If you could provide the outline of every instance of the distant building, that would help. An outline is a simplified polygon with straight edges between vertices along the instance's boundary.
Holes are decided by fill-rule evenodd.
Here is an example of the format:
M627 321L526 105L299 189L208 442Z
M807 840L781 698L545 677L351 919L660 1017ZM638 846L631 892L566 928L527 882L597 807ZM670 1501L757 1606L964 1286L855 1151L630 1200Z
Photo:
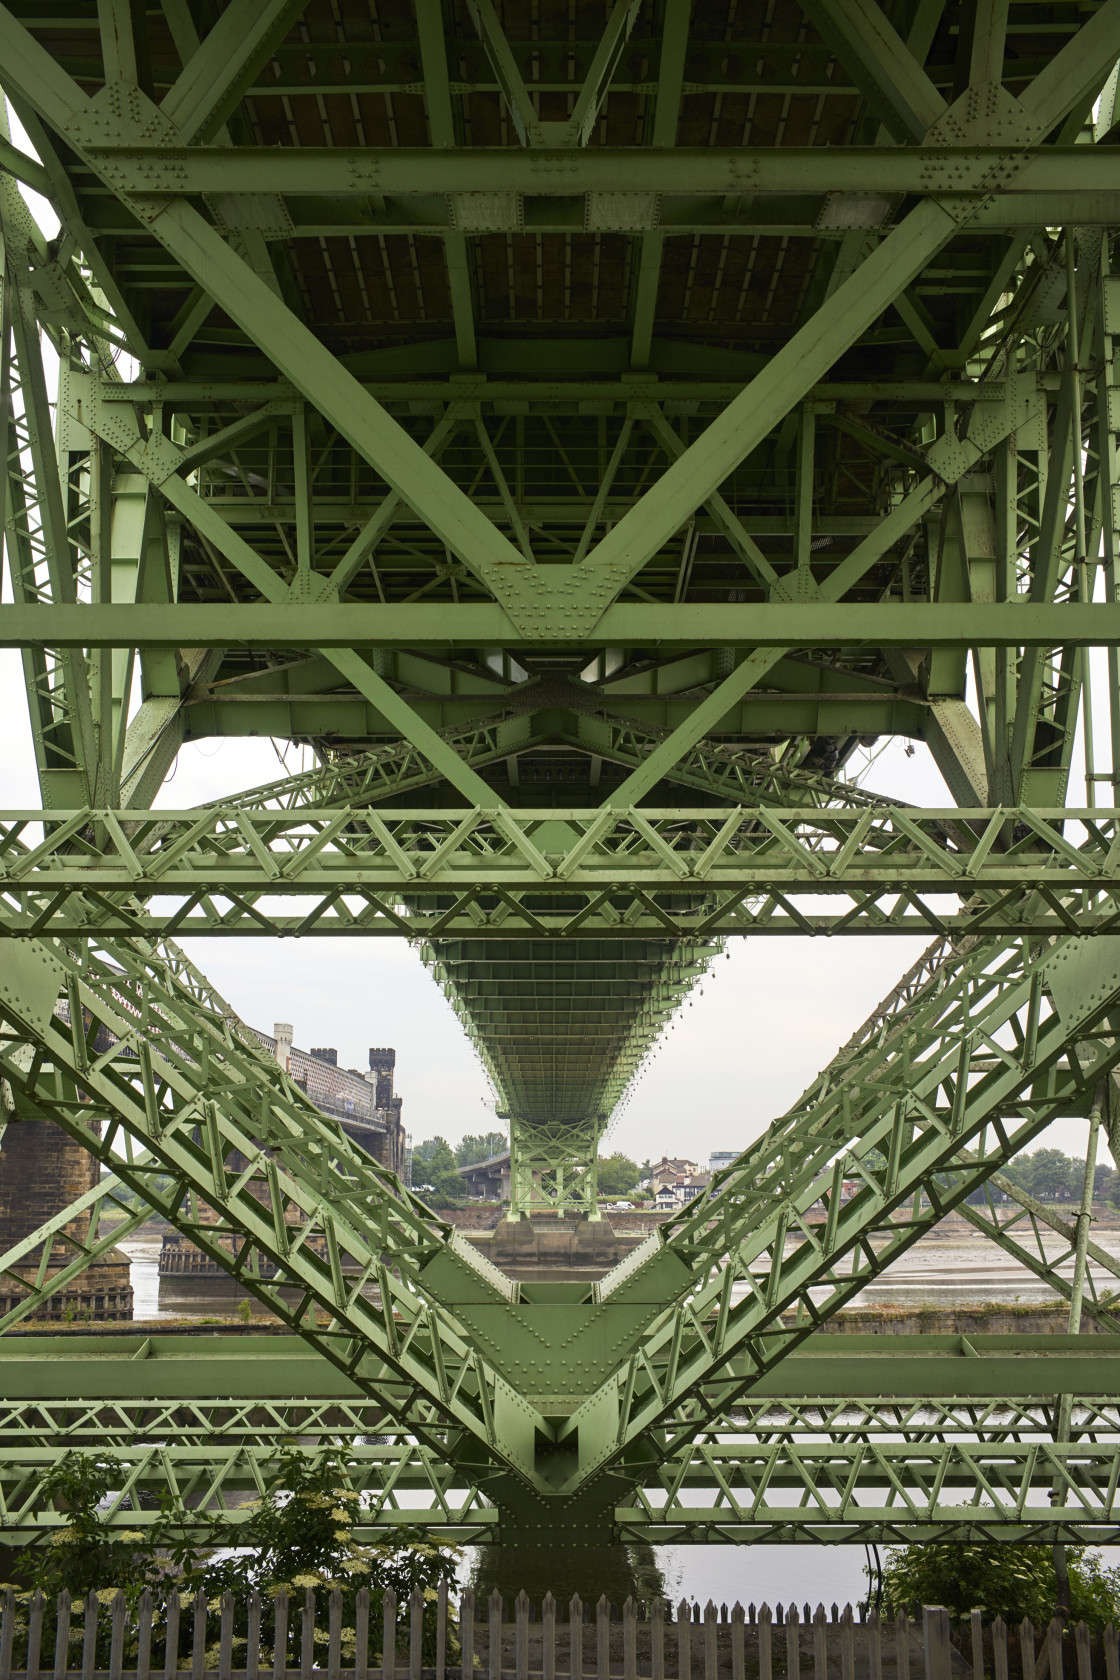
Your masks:
M709 1159L709 1170L712 1175L729 1166L739 1157L740 1151L726 1150L712 1152Z
M369 1071L339 1068L336 1048L318 1047L305 1052L293 1046L293 1027L287 1023L275 1023L273 1036L250 1028L257 1040L279 1063L321 1112L340 1120L353 1141L390 1170L401 1174L405 1165L405 1135L402 1119L402 1099L394 1094L395 1049L375 1047L368 1050Z
M698 1162L685 1158L672 1158L664 1157L650 1168L648 1181L655 1195L664 1183L677 1183L696 1174L699 1170Z

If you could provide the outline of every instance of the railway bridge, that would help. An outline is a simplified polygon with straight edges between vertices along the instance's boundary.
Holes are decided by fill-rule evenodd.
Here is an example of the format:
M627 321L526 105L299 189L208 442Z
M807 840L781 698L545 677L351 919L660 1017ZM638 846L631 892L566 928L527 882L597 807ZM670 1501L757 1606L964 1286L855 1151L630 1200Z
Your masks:
M160 1215L286 1321L287 1338L144 1339L0 1337L0 1515L21 1542L65 1521L40 1495L43 1465L83 1441L121 1460L113 1523L144 1526L153 1489L237 1527L237 1495L267 1482L283 1439L343 1441L366 1532L415 1520L462 1539L1115 1539L1120 1531L1120 1343L1087 1264L1118 1272L1087 1232L1001 1188L1000 1168L1059 1115L1113 1135L1120 1031L1119 452L1120 0L57 0L0 4L0 78L10 120L0 143L0 412L6 557L0 646L21 652L41 804L0 811L0 1088L8 1131L46 1123L107 1170L5 1254L7 1333L108 1251L100 1214ZM930 947L852 1040L699 1199L591 1287L515 1284L317 1111L177 943L187 937L410 939L483 1058L510 1124L512 1213L594 1218L597 1143L662 1031L726 941L749 937L759 966L776 940L919 934ZM1100 1336L850 1348L817 1328L952 1207L1053 1287ZM152 805L185 742L243 734L309 744L316 768L201 809ZM949 794L929 810L856 784L856 748L900 737L933 759Z

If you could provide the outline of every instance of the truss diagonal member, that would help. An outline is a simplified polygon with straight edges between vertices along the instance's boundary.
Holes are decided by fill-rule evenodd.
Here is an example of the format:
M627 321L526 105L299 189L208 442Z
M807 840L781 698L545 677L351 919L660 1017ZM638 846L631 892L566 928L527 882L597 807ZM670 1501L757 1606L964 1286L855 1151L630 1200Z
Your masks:
M510 1414L537 1417L476 1354L452 1318L423 1295L425 1266L471 1274L473 1289L500 1301L514 1288L481 1256L436 1224L421 1202L317 1112L285 1076L232 1032L228 1022L177 980L173 963L123 942L102 956L88 946L76 954L29 944L8 960L9 987L0 1009L13 1035L0 1049L0 1068L26 1113L55 1121L205 1252L363 1387L384 1395L377 1376L386 1363L405 1379L404 1393L394 1401L398 1418L451 1458L447 1428L524 1476L533 1474L523 1429L519 1450ZM92 1063L53 1011L64 979L71 999L110 1038L112 1049ZM172 1182L167 1190L132 1161L139 1150L152 1157ZM29 1068L13 1050L20 1043L36 1049ZM300 1290L297 1306L284 1299L285 1285ZM326 1328L317 1321L316 1306L330 1314Z
M177 128L185 144L211 139L237 106L259 71L305 9L308 0L239 0L236 6L227 7L191 56L161 103L162 114Z
M688 1312L718 1314L711 1339L682 1330L680 1306L654 1322L622 1374L572 1417L566 1431L580 1439L581 1461L605 1467L640 1437L655 1452L675 1434L660 1431L676 1397L705 1395L704 1411L723 1409L750 1384L725 1368L730 1354L742 1355L760 1375L989 1176L998 1162L989 1156L961 1165L960 1152L994 1125L1002 1159L1017 1151L1057 1114L1086 1105L1098 1080L1120 1061L1120 1041L1109 1032L1120 998L1120 941L1072 938L1033 953L1027 941L999 947L978 940L970 952L935 967L923 987L846 1061L831 1065L802 1103L767 1133L701 1208L681 1219L666 1245L693 1270ZM599 1286L608 1298L623 1299L642 1266L636 1255ZM972 1067L977 1040L999 1038L1004 1053L982 1071ZM643 1358L663 1365L671 1351L672 1382L654 1385L643 1376ZM748 1291L736 1306L726 1291L728 1267ZM862 1179L862 1189L845 1201L844 1179Z
M898 142L920 141L948 107L923 67L896 32L877 0L799 0L802 10L862 90L870 108Z

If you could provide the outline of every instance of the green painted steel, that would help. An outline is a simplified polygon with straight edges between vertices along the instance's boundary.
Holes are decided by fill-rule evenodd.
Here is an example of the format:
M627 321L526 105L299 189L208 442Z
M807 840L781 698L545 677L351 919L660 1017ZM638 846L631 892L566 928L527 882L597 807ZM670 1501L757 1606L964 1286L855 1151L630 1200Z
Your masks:
M376 1525L414 1518L428 1500L448 1533L549 1538L1114 1537L1115 1325L1093 1278L1118 1264L1050 1210L1007 1191L1000 1167L1056 1115L1097 1113L1118 1143L1113 1070L1120 1059L1120 680L1117 95L1120 0L1055 0L1044 13L868 0L803 0L791 31L763 5L594 0L571 40L522 0L418 4L372 38L367 8L339 0L329 41L302 0L115 8L74 0L64 28L19 1L0 8L0 82L33 147L0 132L0 499L6 552L0 647L21 650L41 800L0 814L0 1125L51 1117L115 1175L0 1261L20 1298L0 1329L18 1325L106 1247L102 1211L159 1212L282 1318L343 1410L393 1441L353 1460ZM512 1215L597 1219L596 1152L637 1069L728 937L918 933L938 941L832 1064L699 1200L593 1287L537 1292L503 1275L312 1109L172 942L181 933L413 938L487 1068L511 1136ZM822 1350L818 1326L952 1207L1107 1335L1075 1362L1083 1397L1059 1413L1008 1380L967 1439L950 1400L927 1433L857 1356ZM316 768L195 811L150 809L184 742L264 734L312 747ZM220 1356L148 1339L135 1392L176 1361L201 1407L179 1455L129 1460L129 1488L213 1489ZM35 1504L36 1476L67 1435L42 1362L38 1412L0 1414L12 1469L0 1495L24 1539L56 1519ZM954 804L926 810L857 785L858 748L895 737L932 756ZM261 1486L280 1421L313 1399L297 1371L253 1424L244 1389L227 1486ZM1001 1360L937 1345L935 1378L900 1346L907 1393L988 1395ZM825 1416L794 1402L786 1438L765 1408L794 1372L838 1397ZM130 1397L102 1387L83 1416L125 1430ZM51 200L63 233L42 236L19 183ZM849 1431L885 1436L861 1464ZM42 344L60 361L54 417Z

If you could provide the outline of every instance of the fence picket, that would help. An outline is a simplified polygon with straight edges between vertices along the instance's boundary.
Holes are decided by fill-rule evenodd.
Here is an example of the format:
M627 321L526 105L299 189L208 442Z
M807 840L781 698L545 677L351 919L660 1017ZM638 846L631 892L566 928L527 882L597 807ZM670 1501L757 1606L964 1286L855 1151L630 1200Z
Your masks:
M768 1604L763 1603L758 1613L759 1680L772 1680L772 1613Z
M149 1588L145 1588L141 1594L137 1610L137 1650L135 1674L137 1680L149 1680L150 1672L150 1656L152 1621L152 1596ZM56 1641L56 1653L55 1674L58 1672Z
M218 1672L219 1680L232 1680L232 1648L235 1602L232 1593L228 1590L221 1597L220 1608L219 1655Z
M490 1680L500 1680L502 1661L502 1636L503 1602L502 1595L495 1589L488 1599L488 1669Z
M192 1680L204 1680L205 1667L207 1619L208 1607L205 1592L198 1592L195 1597L192 1639Z
M651 1680L664 1680L664 1623L665 1601L659 1597L653 1600L650 1610L650 1648Z
M341 1680L341 1643L343 1602L341 1592L336 1587L331 1593L329 1598L328 1651L328 1680Z
M274 1680L286 1680L287 1660L287 1627L289 1602L287 1591L281 1591L276 1596L274 1603L274 1637L273 1670Z
M924 1639L926 1680L951 1680L952 1670L952 1658L948 1610L939 1606L924 1606L923 1611L923 1635Z
M900 1610L896 1616L895 1629L896 1680L910 1680L910 1625L909 1618L905 1610Z
M637 1607L632 1596L627 1596L623 1606L623 1680L638 1680L637 1655Z
M315 1663L315 1639L316 1603L314 1589L305 1588L301 1624L300 1669L300 1680L312 1680L312 1674Z
M827 1620L823 1603L818 1606L812 1619L813 1635L814 1680L827 1680Z
M409 1672L410 1680L422 1680L423 1654L423 1627L424 1601L422 1588L415 1586L410 1596L409 1607Z
M180 1620L180 1599L177 1591L172 1591L169 1595L164 1621L165 1629L164 1680L176 1680L178 1667L179 1624Z
M3 1624L0 1630L0 1674L7 1674L11 1672L15 1625L15 1595L13 1587L8 1587L5 1592L3 1602Z
M718 1680L718 1613L714 1603L710 1598L703 1611L704 1625L704 1680Z
M393 1589L389 1588L384 1591L382 1604L383 1616L381 1659L382 1680L395 1680L396 1668L397 1606L397 1595Z
M44 1611L44 1597L39 1589L34 1594L29 1608L28 1629L28 1646L25 1665L27 1680L37 1679L40 1666L40 1657ZM119 1660L114 1680L119 1680L120 1665ZM116 1621L114 1619L114 1648L115 1650ZM121 1625L123 1646L123 1619Z
M436 1648L435 1680L445 1680L446 1670L448 1610L448 1589L446 1581L441 1581L437 1591Z
M56 1626L54 1664L54 1680L65 1680L69 1669L69 1640L71 1620L71 1596L67 1590L58 1595L56 1603ZM147 1599L149 1614L149 1637L147 1653L141 1640L140 1654L146 1663L140 1680L148 1680L148 1662L150 1654L151 1595L147 1592L141 1600L141 1608ZM0 1673L6 1672L1 1654L0 1656Z
M99 1605L96 1593L90 1591L86 1596L83 1635L82 1662L82 1680L93 1680L96 1664L96 1651Z
M854 1680L855 1670L855 1650L854 1621L852 1607L850 1603L843 1609L841 1620L840 1647L841 1651L841 1680Z
M545 1595L542 1605L542 1680L555 1680L556 1648L556 1602L550 1590Z
M1061 1619L1053 1617L1048 1625L1046 1642L1051 1680L1063 1680L1064 1671L1063 1656L1063 1637L1064 1625Z
M994 1680L1008 1680L1008 1629L1002 1618L997 1616L992 1625L993 1663Z
M515 1600L515 1666L516 1680L528 1680L529 1656L528 1644L529 1640L530 1602L523 1589Z
M868 1618L868 1631L867 1635L869 1680L882 1680L881 1618L878 1609L873 1609Z
M17 1601L14 1588L0 1593L0 1680L129 1680L255 1680L476 1680L475 1596L465 1588L458 1601L459 1659L447 1620L456 1610L445 1581L435 1592L435 1657L425 1665L425 1595L419 1587L408 1596L408 1665L398 1660L401 1604L391 1588L383 1592L381 1655L370 1662L369 1589L358 1590L350 1623L341 1590L330 1591L323 1625L313 1589L303 1591L297 1657L290 1652L292 1597L283 1591L274 1599L274 1650L261 1652L261 1600L255 1592L244 1599L247 1640L235 1636L242 1605L228 1590L212 1608L202 1592L192 1595L191 1635L180 1644L181 1599L172 1591L161 1609L146 1588L131 1612L123 1592L86 1595L80 1655L71 1666L70 1637L74 1606L65 1592L55 1602L53 1668L44 1669L42 1645L49 1607L40 1591ZM488 1597L487 1680L612 1680L612 1640L621 1637L614 1659L613 1680L744 1680L755 1677L754 1647L747 1653L746 1627L757 1628L757 1680L774 1680L774 1626L784 1627L785 1647L779 1680L807 1680L810 1659L813 1680L856 1680L856 1621L852 1605L804 1607L679 1602L675 1610L658 1597L645 1605L629 1595L616 1615L604 1593L595 1604L595 1662L587 1664L583 1603L577 1594L570 1602L567 1669L558 1650L557 1603L548 1592L538 1608L522 1590L509 1606L497 1590ZM979 1609L967 1618L966 1661L954 1656L949 1639L966 1635L964 1620L952 1624L944 1607L925 1606L921 1642L926 1680L952 1680L953 1661L974 1680L1008 1680L1020 1668L1022 1680L1120 1680L1120 1632L1110 1623L1100 1637L1103 1662L1094 1672L1094 1635L1083 1622L1068 1628L1054 1617L1039 1634L1028 1618L1018 1628L1020 1654L1013 1671L1008 1627L1001 1617L986 1625ZM866 1630L866 1680L912 1680L914 1635L905 1611L893 1618L893 1647L879 1612L867 1606L860 1619ZM676 1621L676 1672L666 1676L666 1621ZM108 1617L108 1655L97 1660L101 1615ZM162 1659L152 1646L162 1633L166 1641ZM213 1608L217 1643L207 1646ZM648 1669L640 1653L645 1636L648 1627ZM1065 1673L1067 1631L1070 1641L1070 1676ZM135 1631L135 1660L124 1664ZM726 1647L721 1645L720 1628L728 1627ZM513 1634L508 1658L502 1641ZM991 1638L990 1668L984 1661Z
M970 1620L970 1627L972 1662L973 1680L985 1680L983 1640L982 1613L975 1608L971 1613Z
M1104 1650L1106 1673L1106 1680L1120 1680L1120 1632L1113 1623L1109 1622L1106 1626L1102 1639Z
M248 1595L246 1616L247 1624L247 1636L245 1666L246 1680L259 1680L260 1666L260 1626L261 1614L259 1593L254 1590Z
M459 1611L459 1635L461 1650L461 1675L469 1679L474 1673L474 1626L475 1604L473 1589L467 1588L461 1593Z
M679 1603L677 1609L678 1680L691 1680L691 1609L687 1600L683 1599Z
M790 1603L786 1619L787 1680L800 1680L800 1620L796 1603ZM872 1680L878 1680L877 1676Z
M569 1609L569 1666L570 1680L583 1680L583 1608L581 1598L576 1594L571 1599Z
M609 1680L609 1651L611 1606L605 1595L600 1595L596 1605L596 1664L597 1680Z

